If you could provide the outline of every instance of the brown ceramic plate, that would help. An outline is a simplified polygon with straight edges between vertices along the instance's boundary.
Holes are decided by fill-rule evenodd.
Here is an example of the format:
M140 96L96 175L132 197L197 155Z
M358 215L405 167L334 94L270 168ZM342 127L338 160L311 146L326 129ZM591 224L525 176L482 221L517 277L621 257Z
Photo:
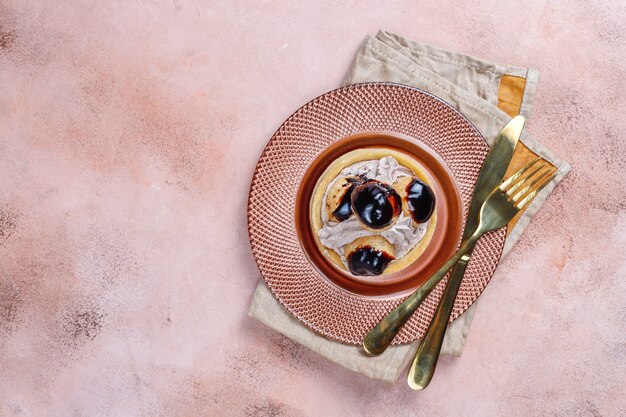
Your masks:
M350 136L333 143L314 160L305 174L296 195L295 218L298 237L307 256L323 277L327 278L344 290L366 296L379 296L388 297L402 295L407 295L420 285L431 275L453 254L459 243L462 219L461 199L452 175L436 153L415 139L397 133L377 132L367 132ZM416 160L429 180L435 195L437 216L434 233L427 247L417 260L399 272L377 276L356 276L336 266L320 249L317 239L317 231L312 228L311 220L313 207L310 203L318 180L330 165L341 156L351 151L370 148L387 149L400 152Z
M268 286L280 302L298 319L314 330L328 337L347 343L360 344L367 331L433 273L457 247L476 179L489 148L478 131L458 112L442 100L415 88L385 83L370 83L350 86L327 93L306 104L287 119L270 140L259 161L251 185L248 212L249 235L255 259ZM319 177L336 158L352 150L369 147L384 147L400 151L416 159L432 179L437 199L437 220L435 233L424 253L411 265L397 273L385 275L380 279L355 277L337 267L320 251L310 224L310 199ZM485 235L478 244L466 271L452 315L452 321L468 308L482 292L494 271L504 245L505 230ZM444 288L444 282L437 286L396 338L393 343L409 342L421 337L429 323Z

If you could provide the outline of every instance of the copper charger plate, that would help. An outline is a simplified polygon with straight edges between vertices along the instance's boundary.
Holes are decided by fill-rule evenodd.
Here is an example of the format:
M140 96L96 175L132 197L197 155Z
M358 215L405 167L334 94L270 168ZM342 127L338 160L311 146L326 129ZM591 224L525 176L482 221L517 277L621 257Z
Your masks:
M276 298L299 320L318 333L345 343L360 344L366 332L432 274L454 251L458 245L476 179L489 148L481 134L458 112L442 100L415 88L390 83L368 83L353 85L329 92L307 103L286 120L269 141L257 165L251 185L248 207L249 236L254 256L264 279ZM425 252L407 268L378 280L370 278L356 278L338 268L318 250L309 221L309 203L317 180L331 162L344 153L364 147L388 147L408 154L419 161L435 182L437 201L437 221L435 233ZM476 300L489 281L498 263L506 236L502 229L483 237L476 247L463 279L451 318L456 319ZM411 342L421 337L428 326L445 287L445 279L432 292L394 340L394 344Z

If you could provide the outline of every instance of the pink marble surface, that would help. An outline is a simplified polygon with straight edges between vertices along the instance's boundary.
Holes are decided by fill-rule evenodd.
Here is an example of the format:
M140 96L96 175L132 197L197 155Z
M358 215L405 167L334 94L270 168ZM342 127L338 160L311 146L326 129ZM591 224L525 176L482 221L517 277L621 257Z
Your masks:
M346 416L471 416L626 416L626 252L624 108L626 9L623 2L523 2L476 1L461 7L450 1L345 2L239 1L109 1L101 2L0 0L0 416ZM500 268L484 294L462 359L443 358L431 387L423 393L411 392L403 381L391 387L344 370L250 320L245 311L259 276L246 237L246 201L249 182L257 159L270 135L293 110L313 97L338 86L362 38L382 28L425 42L498 61L537 67L543 72L529 131L560 156L570 161L574 168Z

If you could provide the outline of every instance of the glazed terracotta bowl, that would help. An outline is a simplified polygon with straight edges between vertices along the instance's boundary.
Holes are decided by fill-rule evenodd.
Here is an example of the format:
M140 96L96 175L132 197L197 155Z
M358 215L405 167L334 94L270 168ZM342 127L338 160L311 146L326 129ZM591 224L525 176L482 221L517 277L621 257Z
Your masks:
M345 291L366 296L387 296L395 294L405 294L417 288L436 271L443 262L454 253L460 238L462 218L461 198L451 173L437 154L419 141L413 138L393 132L365 132L341 139L333 143L316 158L306 171L297 193L295 208L295 219L298 238L308 258L322 276ZM311 221L313 215L312 198L319 180L332 163L349 152L369 148L384 148L402 153L415 160L426 175L435 195L436 203L436 220L434 232L423 253L413 262L398 272L373 276L356 276L338 266L324 254Z

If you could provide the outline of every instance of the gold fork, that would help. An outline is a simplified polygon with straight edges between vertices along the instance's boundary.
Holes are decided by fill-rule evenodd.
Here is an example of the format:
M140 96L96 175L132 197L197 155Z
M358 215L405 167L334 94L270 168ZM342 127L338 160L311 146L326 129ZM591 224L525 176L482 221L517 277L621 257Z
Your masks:
M363 347L369 354L378 355L385 350L402 327L417 309L430 292L456 263L461 259L465 257L464 261L470 260L466 253L481 236L490 231L498 229L504 226L521 210L526 206L539 191L553 179L556 174L548 163L539 157L509 177L491 192L481 207L478 226L474 233L462 243L458 251L430 278L401 304L378 323L364 338Z

